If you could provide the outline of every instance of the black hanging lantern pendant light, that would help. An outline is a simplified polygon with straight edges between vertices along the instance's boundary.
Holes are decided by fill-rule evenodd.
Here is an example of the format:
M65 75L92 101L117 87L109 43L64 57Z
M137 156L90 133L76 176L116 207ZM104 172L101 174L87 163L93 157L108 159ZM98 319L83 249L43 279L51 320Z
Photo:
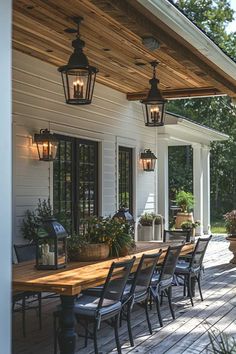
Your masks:
M157 158L153 152L149 149L145 149L143 153L141 153L141 157L140 157L142 161L143 166L143 170L147 172L151 172L155 170L155 166Z
M55 135L51 133L48 129L41 129L39 134L35 134L34 137L34 142L36 143L39 157L39 160L44 161L51 161L55 160L56 156L57 148L58 144L58 140Z
M159 89L158 88L159 81L157 77L156 76L156 68L158 64L156 60L150 63L153 68L153 75L152 79L149 80L151 87L148 94L147 98L141 101L142 105L143 103L144 113L145 125L151 127L162 126L164 125L164 121L165 105L166 101L163 97Z
M90 104L92 100L94 88L96 77L98 70L96 67L90 66L88 60L87 56L83 53L83 49L85 45L85 43L80 37L79 27L81 22L84 19L81 17L77 17L73 19L77 26L77 30L73 29L67 29L66 31L69 33L73 33L77 32L77 38L71 42L74 50L69 59L68 64L60 67L57 69L61 73L65 96L66 102L68 104L81 105Z

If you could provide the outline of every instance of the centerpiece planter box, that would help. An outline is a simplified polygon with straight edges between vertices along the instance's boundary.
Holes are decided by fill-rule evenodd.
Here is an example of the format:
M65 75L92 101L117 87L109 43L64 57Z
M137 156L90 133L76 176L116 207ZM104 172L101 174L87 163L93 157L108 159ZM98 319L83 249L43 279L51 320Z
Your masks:
M93 244L89 244L81 246L76 255L75 254L72 260L75 261L87 262L92 261L98 261L107 259L109 257L110 249L108 244L102 243Z

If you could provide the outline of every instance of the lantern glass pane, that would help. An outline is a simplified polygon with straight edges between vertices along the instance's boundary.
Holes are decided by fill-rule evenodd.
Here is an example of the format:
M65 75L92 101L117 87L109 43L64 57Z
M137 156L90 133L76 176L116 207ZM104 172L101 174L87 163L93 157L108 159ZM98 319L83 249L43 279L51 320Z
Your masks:
M41 266L55 266L55 247L54 240L45 238L42 238L38 240L38 265Z
M95 82L95 78L96 74L90 71L81 69L75 69L64 72L62 72L64 89L67 103L72 104L86 104L91 102L93 93L93 90Z
M40 160L46 161L50 161L54 160L56 156L57 148L58 143L56 142L45 141L43 142L38 142L37 145L39 157Z
M164 125L164 103L146 103L144 104L145 108L144 110L145 120L145 125L148 126L160 126Z
M61 240L58 239L57 244L57 257L58 257L57 261L58 265L62 265L66 263L66 252L65 247L66 247L65 243L65 239Z

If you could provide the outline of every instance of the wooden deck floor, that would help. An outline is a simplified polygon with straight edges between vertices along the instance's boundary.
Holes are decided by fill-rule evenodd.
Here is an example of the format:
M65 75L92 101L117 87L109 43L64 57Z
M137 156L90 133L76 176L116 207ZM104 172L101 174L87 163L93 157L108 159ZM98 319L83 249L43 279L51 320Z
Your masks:
M188 354L207 353L207 347L209 343L208 331L217 328L219 331L228 333L236 337L236 266L229 264L231 255L228 249L228 243L224 241L224 237L216 236L210 244L205 259L205 274L202 282L204 301L199 300L198 292L196 293L195 306L192 307L188 299L182 297L182 289L178 287L174 288L174 304L176 316L176 320L172 321L166 302L162 305L162 311L164 323L164 327L160 329L155 310L150 311L150 316L153 328L153 335L149 334L142 309L138 308L134 310L132 316L133 328L133 332L135 340L135 347L131 348L128 341L127 329L125 321L120 329L120 336L123 354L145 353L156 354L168 353L169 354ZM23 338L22 334L20 313L13 315L13 354L49 354L53 353L52 313L57 304L57 300L51 299L43 301L43 329L38 331L38 324L35 312L30 310L27 314L27 337ZM116 353L113 331L109 326L103 325L100 331L99 342L99 346L100 354ZM93 345L90 340L87 348L83 348L83 341L81 337L77 343L77 352L81 354L93 354Z

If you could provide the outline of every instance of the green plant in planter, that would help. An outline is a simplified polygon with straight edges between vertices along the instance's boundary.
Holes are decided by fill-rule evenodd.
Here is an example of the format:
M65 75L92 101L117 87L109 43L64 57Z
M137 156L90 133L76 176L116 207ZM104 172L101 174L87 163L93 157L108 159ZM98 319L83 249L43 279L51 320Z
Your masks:
M198 226L200 226L200 221L191 222L193 221L190 220L189 220L182 222L181 225L182 230L190 230L194 229Z
M67 249L69 262L77 259L78 258L78 254L80 250L82 247L83 246L87 244L87 242L84 236L80 234L79 235L74 233L72 235L68 237L67 242Z
M175 202L176 200L177 205L181 208L181 212L186 213L190 212L192 209L194 205L194 197L192 193L190 192L186 192L182 190L178 192L177 191Z
M159 215L155 215L155 220L154 221L155 225L161 225L162 223L163 221L164 223L164 219Z
M153 221L155 217L155 214L153 213L145 213L142 215L141 216L139 220L139 223L143 226L151 226L153 225Z
M227 213L224 215L225 223L226 230L227 232L230 237L236 238L236 210L232 210L232 211Z
M231 336L226 333L221 332L217 329L215 332L211 330L210 332L209 330L210 347L208 347L208 353L217 354L236 354L236 340Z
M50 199L44 200L39 199L37 207L34 212L30 210L26 210L24 219L23 219L21 227L21 230L23 237L31 242L35 242L37 235L39 226L42 224L43 220L49 217L53 216L52 208L50 203Z

